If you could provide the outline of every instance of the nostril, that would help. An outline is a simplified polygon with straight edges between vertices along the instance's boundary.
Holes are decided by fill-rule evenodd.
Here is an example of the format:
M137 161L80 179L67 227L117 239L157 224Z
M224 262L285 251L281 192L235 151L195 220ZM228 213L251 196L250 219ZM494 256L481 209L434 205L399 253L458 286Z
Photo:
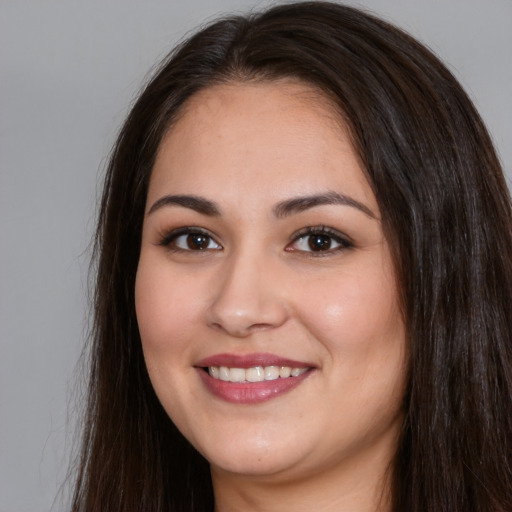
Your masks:
M214 329L220 331L224 330L223 329L222 325L216 322L214 322L209 325Z

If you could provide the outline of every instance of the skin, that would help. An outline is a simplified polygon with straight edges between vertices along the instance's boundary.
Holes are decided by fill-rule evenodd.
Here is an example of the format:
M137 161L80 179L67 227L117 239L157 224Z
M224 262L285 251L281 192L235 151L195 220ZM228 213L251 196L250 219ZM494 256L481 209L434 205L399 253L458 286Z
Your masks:
M401 424L406 362L406 337L390 250L383 234L378 206L347 133L332 105L321 94L302 84L288 81L216 85L193 96L162 142L150 180L136 288L136 310L148 372L161 403L178 428L210 462L217 511L384 511L389 509L386 480ZM264 352L307 363L313 368L306 379L289 392L258 404L232 404L209 393L195 367L201 359L221 353L247 354ZM276 205L288 199L334 192L349 198L354 204L322 204L276 216ZM195 195L216 203L218 216L183 205L155 203L167 195ZM209 233L205 250L189 250L186 235L172 238L173 229L193 226ZM311 250L308 237L296 235L303 228L326 226L335 231L341 238L320 233L324 250Z

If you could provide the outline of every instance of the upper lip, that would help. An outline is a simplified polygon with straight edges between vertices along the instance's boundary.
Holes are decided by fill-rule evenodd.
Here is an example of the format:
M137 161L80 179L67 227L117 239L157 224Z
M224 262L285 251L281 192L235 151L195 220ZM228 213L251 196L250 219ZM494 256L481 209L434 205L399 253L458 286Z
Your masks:
M268 353L238 354L222 353L210 356L203 359L196 363L195 366L200 367L223 366L233 368L249 368L261 366L285 366L295 368L310 368L315 366L304 361L298 361Z

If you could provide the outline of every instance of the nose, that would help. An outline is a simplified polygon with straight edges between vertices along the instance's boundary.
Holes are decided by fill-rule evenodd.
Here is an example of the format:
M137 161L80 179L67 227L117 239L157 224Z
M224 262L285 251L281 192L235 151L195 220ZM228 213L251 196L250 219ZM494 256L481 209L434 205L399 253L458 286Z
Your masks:
M233 255L224 264L219 273L217 287L207 313L207 321L210 327L221 330L232 336L242 338L246 337L257 331L268 330L278 327L285 323L288 317L287 307L282 284L278 276L279 272L275 265L270 264L254 256Z

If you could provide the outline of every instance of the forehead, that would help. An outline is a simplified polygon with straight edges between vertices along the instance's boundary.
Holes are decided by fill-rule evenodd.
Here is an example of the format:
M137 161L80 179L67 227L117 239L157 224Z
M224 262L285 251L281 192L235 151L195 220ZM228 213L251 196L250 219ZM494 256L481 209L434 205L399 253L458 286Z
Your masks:
M346 131L346 126L342 120L342 116L336 104L319 88L291 78L271 80L252 80L240 82L235 81L216 84L201 90L186 101L181 109L180 119L199 110L211 108L210 113L225 111L229 114L230 106L234 106L241 115L245 112L255 113L252 107L258 105L258 113L262 116L271 112L292 117L294 113L300 115L307 111L314 111L318 117L324 117L325 122L335 124L339 130ZM242 99L241 103L236 100Z
M268 197L278 200L293 195L321 192L330 189L352 194L374 207L375 201L347 129L337 108L324 94L304 84L290 81L221 84L206 89L193 96L184 106L177 121L173 124L162 141L151 177L149 195L153 197L160 193L226 194L228 189L234 194L257 195L263 188ZM253 187L259 182L258 191Z

